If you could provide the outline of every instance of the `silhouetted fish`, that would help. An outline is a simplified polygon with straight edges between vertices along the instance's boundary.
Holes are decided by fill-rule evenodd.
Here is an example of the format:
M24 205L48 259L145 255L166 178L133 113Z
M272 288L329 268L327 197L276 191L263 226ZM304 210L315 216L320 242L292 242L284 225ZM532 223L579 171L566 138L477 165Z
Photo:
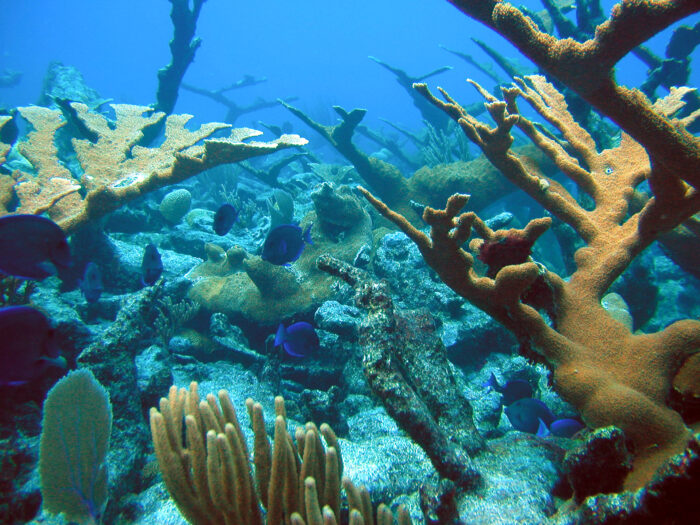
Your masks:
M39 280L56 273L55 265L64 268L70 266L71 261L70 249L65 234L57 224L49 219L35 215L10 215L0 217L0 271L7 274L27 279L35 279Z
M103 285L100 271L97 265L92 262L88 262L85 268L83 279L79 281L79 287L88 303L94 303L98 301L103 290Z
M484 386L490 387L502 394L502 405L507 406L521 399L532 397L533 393L532 387L530 385L527 381L517 379L507 381L504 386L499 383L495 375L491 372L491 377Z
M319 338L311 324L302 321L292 324L286 328L281 324L279 325L274 342L275 346L282 346L285 351L289 354L296 357L304 357L309 355L319 348Z
M213 229L215 233L221 236L225 235L230 230L237 218L238 212L235 207L230 204L223 204L217 211L214 217L213 224Z
M20 385L40 376L47 367L52 365L62 367L66 366L65 359L59 355L59 351L55 341L55 334L48 320L42 313L35 309L27 306L8 306L0 309L0 376L0 385L6 385L15 386Z
M286 265L297 260L300 256L306 244L313 244L310 234L312 224L307 227L303 232L299 226L288 224L278 226L272 229L268 234L263 246L262 259L276 265Z
M543 421L545 425L550 426L554 418L550 410L542 401L531 398L525 398L514 402L505 408L506 415L514 428L521 431L536 434L539 427L539 420Z
M150 286L156 282L162 274L163 268L161 257L155 245L150 242L145 248L141 266L142 274L141 279L143 284Z

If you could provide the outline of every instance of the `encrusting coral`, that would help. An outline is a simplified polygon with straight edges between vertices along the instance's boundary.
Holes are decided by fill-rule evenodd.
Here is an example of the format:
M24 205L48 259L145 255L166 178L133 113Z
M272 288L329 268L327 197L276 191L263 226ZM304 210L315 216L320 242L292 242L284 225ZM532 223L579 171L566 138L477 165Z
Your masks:
M197 382L191 382L189 390L171 387L168 397L160 399L160 410L152 408L150 414L151 428L156 455L167 488L183 516L193 524L270 525L333 525L341 522L340 480L347 493L351 525L374 522L369 495L365 488L356 488L349 479L343 477L343 464L337 437L326 423L317 428L312 422L297 428L294 440L287 430L286 412L282 396L275 398L274 442L272 447L266 434L262 406L248 398L246 406L254 434L254 475L250 468L247 445L234 408L226 390L219 391L218 398L212 394L200 401ZM375 522L381 525L392 525L394 514L384 505L379 505ZM398 525L407 525L412 522L404 508L398 507ZM182 443L184 419L186 443ZM260 504L266 511L264 522ZM325 450L320 436L326 441Z
M315 208L300 221L300 226L303 230L310 224L313 244L306 245L298 260L292 262L292 269L276 265L244 252L238 255L244 257L241 264L220 265L207 261L185 276L195 282L188 296L203 305L207 310L225 313L233 318L241 316L256 323L275 325L281 320L298 314L312 311L333 294L331 277L316 268L315 261L319 254L327 252L344 261L353 261L362 248L372 244L371 221L369 214L361 205L359 200L346 187L333 188L329 185L323 185L312 196ZM354 221L342 222L338 209L352 215ZM234 256L229 249L227 260L231 263Z
M562 95L542 77L532 76L503 91L504 100L498 100L474 83L487 102L487 109L496 123L495 129L473 118L443 91L447 103L434 97L423 84L415 87L456 120L470 139L503 174L561 220L572 226L586 244L575 253L577 269L568 282L531 260L506 260L487 277L479 277L473 269L474 257L462 248L474 229L486 241L514 236L510 232L493 232L473 213L459 213L469 200L467 195L452 195L444 210L426 209L422 219L432 228L429 237L363 189L366 198L387 218L393 221L417 244L427 262L451 288L496 319L515 334L523 347L542 353L553 368L556 389L579 410L590 427L614 425L622 429L635 447L635 463L625 485L632 488L644 484L667 458L683 450L691 434L680 415L667 404L673 378L685 360L700 349L700 322L690 320L678 321L659 333L636 335L605 311L599 302L609 286L655 237L693 215L700 208L700 194L660 164L651 164L643 148L624 132L617 147L599 153L590 135L571 118ZM516 126L551 158L561 171L593 199L595 207L589 211L583 208L559 182L541 173L536 165L510 151L512 126ZM562 135L561 143L544 134L518 112L516 97L522 96ZM635 186L648 179L656 193L640 212L629 215L629 206ZM519 235L531 244L550 224L549 218L533 220ZM658 115L670 118L677 92L653 106Z
M16 147L32 166L33 170L15 169L11 175L0 174L0 216L10 213L47 214L67 233L72 233L81 226L114 210L130 200L153 190L179 182L217 165L233 163L288 147L305 145L307 141L297 135L284 135L270 142L244 141L263 133L249 128L234 128L228 138L211 138L215 133L231 127L227 124L209 123L192 132L185 127L192 115L165 115L148 107L119 104L111 105L116 117L112 123L103 115L89 110L85 104L71 103L70 121L86 138L72 138L71 142L82 172L73 174L60 160L56 133L68 123L60 111L37 106L17 108L20 114L34 128ZM146 147L139 145L145 134L165 118L165 137L158 147ZM10 145L0 143L0 160L4 162ZM0 126L5 125L9 118L2 118Z

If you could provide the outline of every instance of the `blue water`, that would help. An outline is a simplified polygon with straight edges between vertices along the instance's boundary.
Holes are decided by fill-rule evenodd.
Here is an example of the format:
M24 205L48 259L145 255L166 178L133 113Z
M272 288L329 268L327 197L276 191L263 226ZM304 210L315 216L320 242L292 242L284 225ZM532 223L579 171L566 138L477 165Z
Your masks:
M204 3L196 30L203 42L183 81L195 86L213 90L229 85L245 75L268 78L265 83L227 93L242 107L260 97L269 100L298 96L294 104L324 124L332 124L337 119L331 105L369 110L364 122L376 130L385 128L381 118L414 130L423 126L418 112L389 72L368 58L370 54L417 77L444 65L455 68L428 80L430 87L441 85L463 104L479 101L477 93L463 81L469 76L489 87L493 84L486 76L438 46L442 45L472 55L490 65L491 61L469 38L479 38L525 66L531 66L505 39L465 16L445 0L354 0L350 2L330 2L326 0L281 1L277 0L234 1L210 0ZM0 89L0 104L12 107L36 102L49 61L58 60L81 71L88 85L117 102L148 105L155 100L158 70L170 61L168 43L172 35L169 1L159 0L86 1L82 0L26 0L6 3L0 23L0 70L8 68L24 72L18 87ZM181 89L175 112L193 114L199 122L223 120L226 110L221 105ZM259 127L258 120L275 124L291 121L295 130L310 139L318 138L282 107L246 114L235 125ZM631 55L619 64L617 77L624 85L637 86L643 80L647 67ZM661 57L671 30L657 36L646 44ZM542 9L540 2L529 0L517 4ZM698 85L700 69L696 66L690 85ZM690 26L700 19L698 14L683 21ZM606 14L615 2L602 1ZM700 49L696 49L693 56L697 65Z

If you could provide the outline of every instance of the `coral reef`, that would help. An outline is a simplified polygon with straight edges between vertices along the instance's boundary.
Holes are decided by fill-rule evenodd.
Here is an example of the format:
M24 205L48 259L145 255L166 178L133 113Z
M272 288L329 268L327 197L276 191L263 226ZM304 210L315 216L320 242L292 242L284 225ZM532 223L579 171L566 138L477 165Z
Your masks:
M459 246L469 238L472 228L487 241L495 235L474 213L458 214L467 201L467 196L454 195L441 212L427 207L423 218L432 227L429 238L364 190L371 203L417 243L426 260L449 286L490 314L517 335L523 345L535 345L555 369L554 379L560 392L579 409L590 426L616 425L623 429L635 445L636 459L627 486L640 486L670 455L682 451L690 435L680 416L665 405L671 381L682 361L700 349L700 323L689 321L678 322L658 334L637 337L602 309L599 300L615 278L660 232L672 228L696 212L700 204L698 193L678 177L694 182L687 171L669 171L677 160L652 149L651 163L640 144L624 133L618 147L598 153L591 137L571 119L562 96L541 77L533 76L503 90L504 100L500 101L475 85L488 102L487 108L497 127L491 128L468 114L443 91L446 102L436 99L423 84L414 86L458 122L466 134L502 173L550 212L574 228L588 245L576 251L577 270L568 282L530 262L506 265L491 277L481 278L472 271L473 258ZM585 211L558 182L542 174L538 167L510 151L512 126L526 133L557 164L560 169L596 202L593 211ZM542 134L519 112L515 101L520 95L556 128L585 164L568 154L561 145ZM520 298L542 277L554 295L557 316L551 327L535 308L529 306ZM656 195L639 213L625 218L634 186L647 179ZM648 112L657 120L670 117L677 104L678 93L674 92ZM684 123L678 122L674 129L682 136ZM542 220L538 233L549 226L549 220Z
M472 410L467 400L460 395L441 341L433 335L434 329L433 320L427 312L401 313L395 310L386 284L373 282L357 269L327 255L322 255L317 262L320 269L341 278L356 289L356 302L368 310L368 315L361 325L359 342L363 349L363 367L371 387L383 402L388 412L397 422L427 453L439 474L465 488L474 487L479 482L479 473L471 466L470 457L486 445L472 423Z
M315 259L322 253L330 253L342 260L352 262L364 246L372 244L371 221L368 213L360 205L359 200L346 187L333 188L329 185L322 185L312 197L315 211L309 212L301 222L302 229L313 223L311 234L314 244L306 246L299 259L289 268L278 266L246 253L242 263L242 271L235 271L235 265L224 266L231 271L222 276L221 265L209 261L191 271L188 276L194 283L189 297L200 303L208 310L223 312L233 319L242 319L264 325L274 324L282 319L310 312L333 295L330 277L316 268Z
M171 191L163 197L159 206L159 210L165 219L172 224L177 224L186 215L190 208L191 204L191 193L185 188Z
M165 139L159 147L142 147L139 143L147 129L161 122L166 115L147 107L118 104L111 105L116 117L113 123L101 114L93 112L84 104L70 103L71 120L78 123L89 138L72 138L72 145L81 168L80 172L73 173L62 164L56 134L67 123L60 111L36 106L19 108L19 113L33 126L33 131L15 147L31 164L30 169L14 169L11 175L0 174L0 214L15 213L48 214L67 232L74 232L81 226L102 216L144 193L181 181L216 165L236 162L256 156L269 154L282 148L306 144L306 140L296 135L285 135L271 142L242 142L262 133L248 128L233 129L228 138L211 138L213 134L231 126L218 123L205 124L196 131L190 131L184 126L192 117L188 115L169 115L165 120ZM0 144L0 160L4 161L10 145ZM10 118L2 118L0 124L5 125Z
M171 64L160 72L157 99L152 106L108 105L73 68L52 63L39 106L12 109L0 117L0 214L47 214L70 234L73 265L34 283L0 275L0 305L28 303L49 317L67 367L91 371L110 394L114 417L106 459L110 478L97 486L103 523L380 524L419 522L429 524L498 523L685 523L698 518L700 468L700 288L698 264L700 192L697 95L689 88L671 86L688 78L689 52L697 46L700 25L677 29L662 59L637 44L699 7L689 0L623 0L606 22L596 0L544 0L546 10L534 12L497 0L455 0L451 3L511 40L548 76L531 75L487 41L474 41L513 81L505 86L497 74L465 53L449 50L499 84L495 91L472 82L480 102L462 106L443 91L441 100L419 82L449 68L438 68L420 78L372 57L407 92L426 123L419 131L384 121L393 129L379 134L362 123L366 110L334 108L341 120L326 127L285 99L282 103L349 161L326 163L323 143L315 156L287 122L263 124L278 140L257 143L255 129L229 129L237 117L272 104L269 99L229 99L228 90L261 84L266 78L249 76L214 91L181 83L200 43L194 31L204 0L172 0ZM0 522L54 522L49 496L42 510L37 460L42 402L63 371L49 370L29 385L0 387ZM282 223L308 228L313 241L291 265L273 265L260 256L270 231ZM193 116L172 114L180 86L220 104L228 122L190 126ZM570 437L514 419L512 385L555 420L576 424ZM616 85L613 65L629 51L653 68L642 92ZM276 328L301 321L313 332L314 348L298 356L273 343ZM163 276L150 287L141 282L143 247L151 244L162 254ZM103 273L104 293L91 303L76 284L89 262ZM227 230L213 228L214 212L224 201L236 207L237 219ZM292 155L251 160L293 146ZM669 96L654 98L660 86L668 86ZM366 154L366 140L382 149Z
M635 445L636 460L627 482L630 487L642 485L669 456L683 450L690 434L678 413L666 406L672 380L682 362L700 349L700 322L682 320L655 334L634 335L601 307L600 300L612 282L660 232L672 228L696 212L700 203L698 193L664 168L651 165L642 147L625 133L618 147L598 153L590 136L572 120L561 95L544 78L535 76L503 90L505 100L500 102L476 85L489 102L487 109L498 125L493 129L465 113L444 91L447 103L433 97L422 84L415 87L459 122L465 133L503 174L561 220L572 226L587 244L576 252L577 269L568 282L532 262L505 265L491 277L479 277L473 270L473 256L461 248L473 230L486 241L507 234L493 232L473 212L459 214L469 198L461 194L450 197L444 210L426 209L423 218L431 227L430 237L414 228L407 220L363 190L370 202L417 243L425 259L451 288L494 317L517 336L523 346L542 353L554 369L554 379L560 393L580 410L587 423L593 427L612 425L622 428ZM542 174L538 167L510 151L512 126L517 126L551 157L562 171L592 197L596 205L590 212L583 209L560 183ZM585 162L585 166L544 135L517 111L516 97L522 96L559 131ZM646 178L657 189L656 196L638 213L626 217L633 188ZM550 296L548 306L528 302L525 296L542 279ZM549 219L531 222L522 234L534 240L550 223ZM556 313L551 326L538 310ZM663 111L664 105L658 103L656 111Z

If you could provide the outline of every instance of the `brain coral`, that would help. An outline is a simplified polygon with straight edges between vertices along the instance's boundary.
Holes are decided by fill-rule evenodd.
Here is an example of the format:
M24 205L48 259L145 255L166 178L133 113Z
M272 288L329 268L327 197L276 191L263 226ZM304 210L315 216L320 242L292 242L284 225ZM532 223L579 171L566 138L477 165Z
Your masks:
M172 191L165 195L160 204L159 209L164 218L171 224L178 224L188 211L189 211L191 203L191 195L189 191L185 189L178 189Z

